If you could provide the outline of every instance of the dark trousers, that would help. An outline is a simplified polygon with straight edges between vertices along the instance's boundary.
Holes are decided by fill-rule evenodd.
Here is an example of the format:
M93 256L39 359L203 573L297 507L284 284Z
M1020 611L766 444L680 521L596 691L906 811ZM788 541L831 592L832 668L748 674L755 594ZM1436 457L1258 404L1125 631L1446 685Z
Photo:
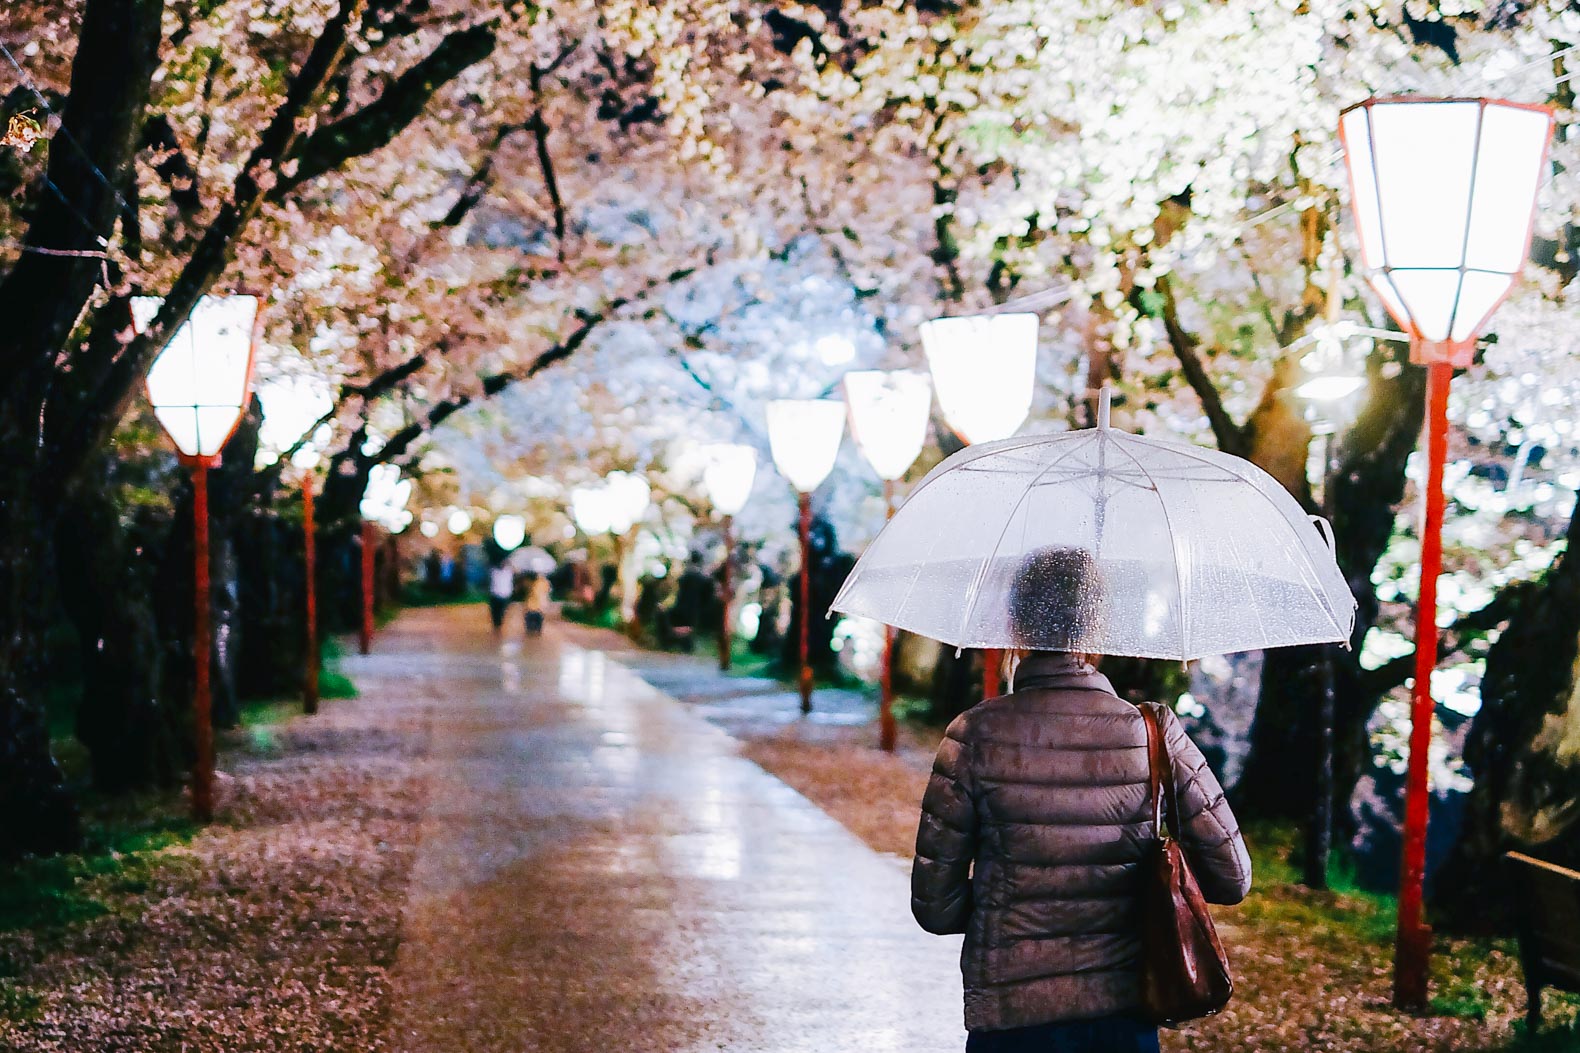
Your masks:
M1131 1017L1112 1016L1097 1019L1059 1022L1012 1029L970 1032L966 1046L967 1053L1158 1053L1160 1047L1157 1028Z
M533 636L541 635L544 622L544 616L542 611L526 610L524 618L524 625L526 633Z
M510 598L490 596L488 602L493 629L498 630L502 628L506 612L511 602Z

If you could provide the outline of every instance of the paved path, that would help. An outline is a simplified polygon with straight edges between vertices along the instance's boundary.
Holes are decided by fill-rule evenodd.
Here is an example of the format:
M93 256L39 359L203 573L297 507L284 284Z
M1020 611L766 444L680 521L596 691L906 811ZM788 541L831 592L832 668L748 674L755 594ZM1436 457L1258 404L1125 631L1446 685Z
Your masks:
M421 679L433 698L431 795L394 975L393 1047L415 1053L486 1050L686 1053L692 1050L941 1053L962 1048L956 941L927 936L910 921L905 868L873 852L809 802L737 754L733 740L623 667L612 654L577 646L558 630L502 653L488 639L479 609L453 608L409 612L380 637L372 657L347 663L365 693L378 691L380 681Z

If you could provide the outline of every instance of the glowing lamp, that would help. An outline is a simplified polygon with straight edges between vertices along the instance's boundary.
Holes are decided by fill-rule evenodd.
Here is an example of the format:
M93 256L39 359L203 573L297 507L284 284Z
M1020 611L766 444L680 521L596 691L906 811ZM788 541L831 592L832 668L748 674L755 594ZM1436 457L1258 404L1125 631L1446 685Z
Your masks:
M737 514L749 499L756 476L756 452L752 447L739 444L715 444L704 449L707 463L703 473L703 485L709 499L721 515L731 516Z
M1424 497L1408 766L1406 774L1394 984L1395 1003L1415 1011L1426 1007L1432 930L1424 923L1423 894L1429 803L1428 763L1435 703L1430 690L1438 655L1437 598L1445 501L1443 478L1448 446L1448 398L1453 369L1471 364L1477 334L1512 287L1529 250L1536 194L1548 167L1546 155L1554 120L1549 108L1488 99L1372 98L1342 112L1339 125L1350 177L1351 202L1369 280L1391 314L1411 337L1411 359L1427 367Z
M598 535L609 531L615 518L606 490L601 487L580 487L573 490L571 496L571 514L577 525L587 535Z
M378 464L370 470L368 480L360 506L360 513L365 520L379 523L392 533L401 533L409 524L413 517L406 507L412 490L412 480L401 478L400 467L392 464Z
M723 518L722 527L724 557L721 567L721 612L719 656L721 669L727 671L731 668L734 630L731 610L734 597L732 578L734 551L733 516L741 510L751 494L756 474L756 452L754 448L739 444L715 444L703 450L707 460L703 476L703 483L709 499Z
M314 473L320 454L314 447L311 432L322 430L319 425L334 408L334 400L324 382L304 377L277 377L258 386L257 393L263 412L259 433L259 445L269 463L276 463L280 455L295 446L290 463L299 469L303 512L306 643L304 650L304 713L317 713L319 699L319 660L318 629Z
M893 483L907 471L920 453L925 440L931 400L931 381L926 374L909 371L857 371L844 377L853 436L868 462L883 481L886 512L891 518L895 507ZM889 752L895 748L897 726L893 713L892 665L894 640L893 630L885 629L880 680L880 747Z
M801 494L810 493L822 482L833 468L843 435L846 413L844 403L836 400L787 400L770 401L766 412L772 455L779 471Z
M940 318L922 324L920 332L942 411L951 428L968 444L997 440L1012 436L1029 414L1034 392L1038 316L1029 312Z
M925 439L932 394L929 376L915 371L859 371L846 374L844 381L850 412L851 430L858 446L879 477L886 481L898 480L909 469L921 452Z
M814 345L814 349L824 365L835 366L843 365L852 361L856 353L856 345L850 337L843 334L828 334L819 338Z
M1423 365L1439 359L1458 367L1471 364L1476 335L1512 287L1529 250L1536 193L1546 172L1553 117L1546 107L1486 99L1393 97L1370 99L1342 112L1339 128L1349 169L1353 213L1370 282L1397 322L1412 336L1412 358Z
M462 536L470 530L473 524L472 516L465 509L454 509L447 515L446 526L450 534L454 536Z
M193 486L194 630L192 639L195 758L192 774L191 801L194 817L206 822L214 816L214 753L212 732L210 670L212 643L210 578L208 471L220 464L222 451L249 401L253 362L260 321L257 296L203 296L156 356L146 380L147 393L159 422L176 446L182 462L189 468ZM158 314L163 300L153 297L136 297L131 302L134 327L142 333Z
M776 400L768 404L766 413L772 454L778 470L798 492L801 563L799 578L799 645L800 665L799 686L802 713L810 713L813 687L813 676L809 659L811 528L812 517L811 492L827 477L836 460L845 425L846 409L842 402L835 400Z
M152 364L146 382L148 397L158 419L186 463L217 467L224 447L240 420L250 396L253 363L260 319L258 297L249 295L202 296L185 323L179 327ZM156 297L137 297L131 305L139 330L152 322L163 302Z
M639 475L614 470L605 477L605 492L610 515L610 530L623 536L645 513L652 498L649 483Z
M493 531L494 540L505 551L513 551L524 542L526 534L526 520L520 515L502 515L495 520Z

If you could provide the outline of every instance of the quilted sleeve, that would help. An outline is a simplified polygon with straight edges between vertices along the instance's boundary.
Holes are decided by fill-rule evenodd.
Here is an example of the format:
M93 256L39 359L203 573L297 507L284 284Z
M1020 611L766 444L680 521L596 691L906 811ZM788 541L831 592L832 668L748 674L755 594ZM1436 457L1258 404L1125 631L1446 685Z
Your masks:
M1251 862L1242 836L1223 789L1198 748L1190 739L1174 713L1166 707L1160 707L1180 812L1175 831L1203 895L1209 902L1228 905L1240 902L1251 888Z
M977 846L978 828L970 769L970 748L965 716L951 723L939 748L923 801L912 872L912 913L924 930L940 935L964 932L972 909L970 873Z

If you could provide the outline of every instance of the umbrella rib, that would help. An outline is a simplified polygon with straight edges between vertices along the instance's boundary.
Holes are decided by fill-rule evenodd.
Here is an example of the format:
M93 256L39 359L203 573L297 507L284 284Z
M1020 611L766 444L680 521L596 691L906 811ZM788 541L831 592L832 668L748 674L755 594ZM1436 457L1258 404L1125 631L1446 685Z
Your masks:
M941 538L941 534L935 533L926 555L913 570L904 595L901 600L898 611L904 612L919 581L923 570L935 550ZM855 576L853 572L846 582L854 580Z
M1321 596L1323 613L1330 619L1330 624L1339 635L1341 640L1348 639L1348 633L1339 625L1337 617L1331 607L1330 599L1308 551L1302 545L1300 550L1306 569L1309 574L1308 581L1315 592ZM1255 487L1254 481L1248 479L1231 464L1224 465L1225 470L1230 472L1243 482ZM1236 546L1237 554L1240 549Z
M1180 620L1180 653L1182 661L1189 661L1188 635L1189 627L1178 551L1175 541L1174 531L1168 505L1151 474L1134 454L1124 447L1122 440L1117 445L1147 478L1158 498L1169 534L1170 550L1173 559Z
M963 635L970 623L980 592L980 587L1017 512L1041 480L1045 476L1080 448L1079 442L1070 442L1070 449L1044 467L1026 486L1012 507L994 545L979 568L968 594L967 606L960 622L957 635ZM1082 436L1090 432L1075 433Z
M946 470L949 458L932 468L906 498L905 504L913 502L929 486L952 470L967 470L971 463L1004 451L1014 451L1048 442L1048 438L1041 436L1026 436L999 441L1003 444L1003 450L987 447L995 445L986 443L959 451L956 455L974 452L978 455L966 461L957 469ZM853 588L857 576L855 572L872 551L871 545L841 587L830 607L831 611L838 608L846 593ZM922 564L913 574L899 609L903 610L920 577ZM939 538L936 534L928 553L928 559L936 548ZM1084 433L1070 432L1067 439L1074 441Z
M1215 467L1227 472L1239 481L1261 492L1253 479L1248 478L1233 462L1241 459L1218 451L1203 451L1185 444L1161 440L1147 440L1161 446L1165 446L1181 456L1210 467ZM1310 554L1302 545L1301 552L1308 575L1307 581L1322 598L1322 608L1335 631L1339 633L1341 638L1347 638L1347 634L1339 624ZM1206 452L1217 452L1226 459L1224 464L1201 455ZM1264 500L1272 501L1264 496Z

